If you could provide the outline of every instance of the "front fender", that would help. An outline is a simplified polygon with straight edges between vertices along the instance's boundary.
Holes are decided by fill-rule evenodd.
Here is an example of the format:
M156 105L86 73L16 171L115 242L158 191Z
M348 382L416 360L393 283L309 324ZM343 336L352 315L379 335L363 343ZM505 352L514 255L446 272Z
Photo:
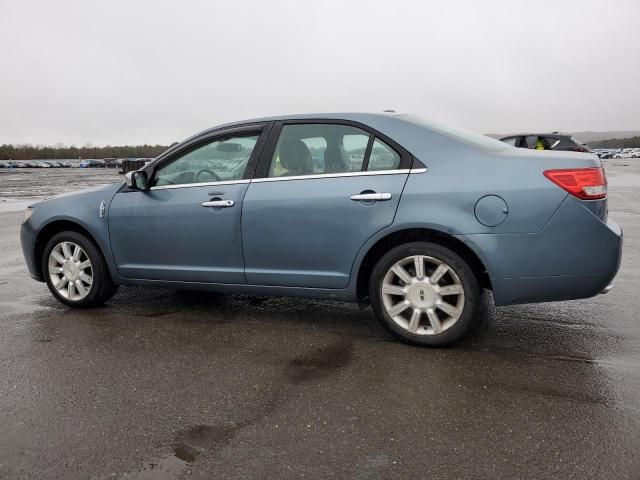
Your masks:
M108 208L113 198L123 184L119 183L58 196L33 205L33 214L23 229L29 238L23 238L23 248L29 245L33 259L37 258L37 249L42 247L41 234L46 234L62 222L76 225L87 232L97 244L103 255L113 279L118 283L119 279L110 247L108 227ZM100 208L103 201L104 207Z

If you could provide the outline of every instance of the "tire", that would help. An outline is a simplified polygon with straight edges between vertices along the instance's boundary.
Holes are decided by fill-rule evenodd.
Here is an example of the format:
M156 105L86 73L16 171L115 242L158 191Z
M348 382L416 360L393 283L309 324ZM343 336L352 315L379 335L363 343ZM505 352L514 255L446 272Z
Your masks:
M447 345L457 340L471 330L474 325L481 298L481 290L474 272L461 256L445 246L429 242L412 242L395 247L383 256L377 263L372 272L369 288L369 292L373 309L380 322L393 336L405 343L420 346L439 347ZM417 272L420 264L423 272Z
M55 298L67 306L79 308L88 308L101 305L112 297L117 292L118 286L114 284L103 256L95 244L85 236L73 231L64 231L53 236L45 246L42 259L42 270L47 286Z

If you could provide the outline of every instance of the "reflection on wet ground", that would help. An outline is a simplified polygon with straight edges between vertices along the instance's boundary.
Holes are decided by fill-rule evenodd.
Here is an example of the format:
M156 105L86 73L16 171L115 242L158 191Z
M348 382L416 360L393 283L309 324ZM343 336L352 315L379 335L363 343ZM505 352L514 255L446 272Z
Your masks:
M54 302L43 285L30 280L22 263L17 234L21 212L0 213L0 443L0 478L24 477L173 479L189 478L638 478L640 437L640 303L637 286L640 276L640 163L627 166L608 164L610 215L626 229L623 266L611 293L586 300L495 309L488 294L477 330L454 348L431 350L408 347L393 340L377 325L371 310L339 302L182 292L145 288L122 289L108 307L87 311L69 310ZM104 172L95 173L94 183L104 183ZM50 191L65 187L49 184ZM14 189L3 182L2 191Z

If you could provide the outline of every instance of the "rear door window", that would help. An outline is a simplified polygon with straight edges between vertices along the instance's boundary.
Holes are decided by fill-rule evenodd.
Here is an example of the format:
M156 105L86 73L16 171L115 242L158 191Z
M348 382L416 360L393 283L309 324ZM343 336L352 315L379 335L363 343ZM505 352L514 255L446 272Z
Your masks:
M265 165L265 175L274 178L281 177L399 170L403 161L409 160L397 150L374 134L354 126L339 124L324 124L320 123L300 124L284 124L281 130L267 170Z
M367 132L352 126L333 124L294 124L284 126L280 135L271 163L269 171L269 177L278 177L351 172L361 171L366 150L371 135Z

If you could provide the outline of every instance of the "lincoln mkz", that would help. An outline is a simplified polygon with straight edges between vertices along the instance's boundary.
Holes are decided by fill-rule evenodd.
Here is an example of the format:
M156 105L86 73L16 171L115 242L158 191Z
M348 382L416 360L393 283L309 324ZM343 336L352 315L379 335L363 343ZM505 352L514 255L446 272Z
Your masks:
M20 232L23 251L31 276L46 283L56 299L71 307L90 307L105 303L121 285L141 285L254 294L318 297L370 304L382 325L403 342L434 347L451 343L470 329L477 318L483 290L492 290L496 305L566 300L590 297L609 290L621 262L622 234L619 225L607 219L607 182L599 158L587 153L523 150L490 138L446 127L411 116L390 114L326 114L277 117L228 124L204 131L167 150L144 168L127 174L127 181L55 197L30 206Z

